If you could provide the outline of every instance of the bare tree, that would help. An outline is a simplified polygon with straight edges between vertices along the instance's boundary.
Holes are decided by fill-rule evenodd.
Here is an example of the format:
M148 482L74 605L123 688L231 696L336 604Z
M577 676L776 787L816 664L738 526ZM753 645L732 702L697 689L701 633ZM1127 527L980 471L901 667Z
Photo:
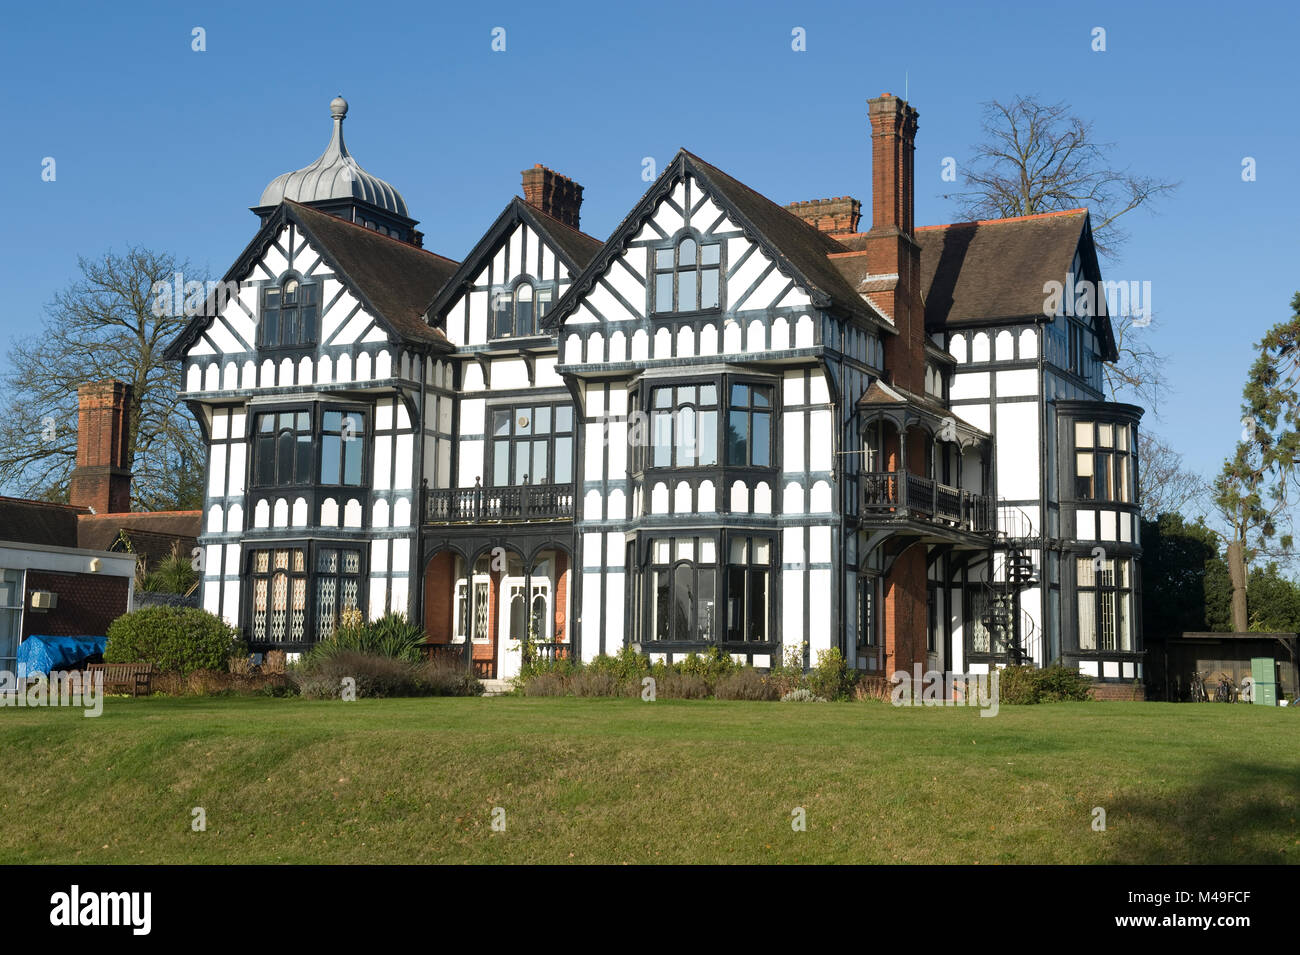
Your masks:
M1112 401L1130 399L1158 416L1160 403L1169 387L1163 371L1164 357L1151 346L1150 332L1157 323L1153 318L1145 320L1132 314L1110 315L1111 325L1119 357L1116 362L1103 362L1101 366L1105 389Z
M163 350L188 321L181 308L156 309L155 285L171 285L177 272L192 280L187 263L177 263L172 255L133 247L120 256L111 252L98 259L79 258L80 276L52 299L39 334L13 343L10 352L11 372L6 376L7 406L0 421L0 485L18 494L55 500L66 499L69 477L76 461L77 388L84 383L116 378L134 386L129 412L128 462L133 472L132 500L145 510L197 506L202 500L203 445L192 415L178 401L181 382L180 363L164 360Z
M1094 240L1102 254L1113 255L1127 235L1115 224L1122 216L1173 192L1178 185L1113 167L1110 157L1115 145L1096 140L1093 124L1072 114L1065 103L1045 104L1032 97L1018 96L1006 103L997 100L986 103L982 126L986 140L974 147L974 160L965 167L965 192L945 197L958 199L962 216L971 219L1015 217L1088 206L1093 215Z
M1182 456L1152 431L1140 428L1138 441L1139 461L1139 496L1143 516L1148 520L1156 520L1160 514L1177 513L1190 520L1198 515L1187 510L1204 507L1208 486L1199 475L1185 468Z

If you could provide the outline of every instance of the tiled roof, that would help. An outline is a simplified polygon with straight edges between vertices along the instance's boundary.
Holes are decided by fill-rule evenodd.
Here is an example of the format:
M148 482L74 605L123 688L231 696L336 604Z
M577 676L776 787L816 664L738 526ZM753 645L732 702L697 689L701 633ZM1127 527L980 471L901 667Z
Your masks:
M120 539L127 538L130 552L143 555L150 564L169 555L175 545L182 555L189 556L196 545L202 524L202 511L140 512L122 512L97 515L82 515L77 522L77 546L86 549L103 550L128 549L117 546Z
M925 303L927 327L934 328L1044 316L1044 284L1050 281L1065 282L1084 231L1088 211L1079 209L1026 217L924 227L916 229L916 238L921 250L921 288Z
M78 516L87 514L86 509L69 505L6 497L0 497L0 541L70 547L78 547Z

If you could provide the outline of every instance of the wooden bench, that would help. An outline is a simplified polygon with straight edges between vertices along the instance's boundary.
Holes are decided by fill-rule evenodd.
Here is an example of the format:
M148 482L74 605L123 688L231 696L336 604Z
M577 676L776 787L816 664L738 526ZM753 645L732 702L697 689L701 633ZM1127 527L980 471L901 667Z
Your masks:
M154 664L142 663L103 663L88 665L86 669L87 678L94 679L93 673L103 672L103 686L104 692L124 691L129 690L133 696L150 693L152 676L154 672Z

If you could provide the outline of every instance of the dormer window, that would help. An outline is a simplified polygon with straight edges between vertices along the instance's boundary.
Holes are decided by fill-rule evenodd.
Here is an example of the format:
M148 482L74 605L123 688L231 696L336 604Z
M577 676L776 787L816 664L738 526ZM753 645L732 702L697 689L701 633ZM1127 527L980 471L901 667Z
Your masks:
M553 299L553 288L548 285L535 286L526 280L509 289L503 289L493 294L492 303L492 325L489 338L497 339L538 335L538 323L550 309Z
M654 308L655 313L689 312L719 308L720 303L721 243L702 243L688 235L681 238L675 246L654 250L655 295Z
M261 333L261 345L268 347L300 347L315 344L317 337L319 291L316 284L303 282L295 277L287 277L279 285L266 285L263 290Z

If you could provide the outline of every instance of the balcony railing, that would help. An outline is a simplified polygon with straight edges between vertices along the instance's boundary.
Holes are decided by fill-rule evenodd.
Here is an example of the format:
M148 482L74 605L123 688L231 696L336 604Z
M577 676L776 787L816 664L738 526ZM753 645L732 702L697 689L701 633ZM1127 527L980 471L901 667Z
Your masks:
M467 489L426 489L424 504L424 521L433 524L541 522L572 520L574 512L574 484L549 484L490 488L478 487Z
M861 515L864 520L896 519L920 519L943 524L978 533L992 532L995 528L996 505L991 497L946 486L928 478L906 472L870 472L860 475L861 497Z

